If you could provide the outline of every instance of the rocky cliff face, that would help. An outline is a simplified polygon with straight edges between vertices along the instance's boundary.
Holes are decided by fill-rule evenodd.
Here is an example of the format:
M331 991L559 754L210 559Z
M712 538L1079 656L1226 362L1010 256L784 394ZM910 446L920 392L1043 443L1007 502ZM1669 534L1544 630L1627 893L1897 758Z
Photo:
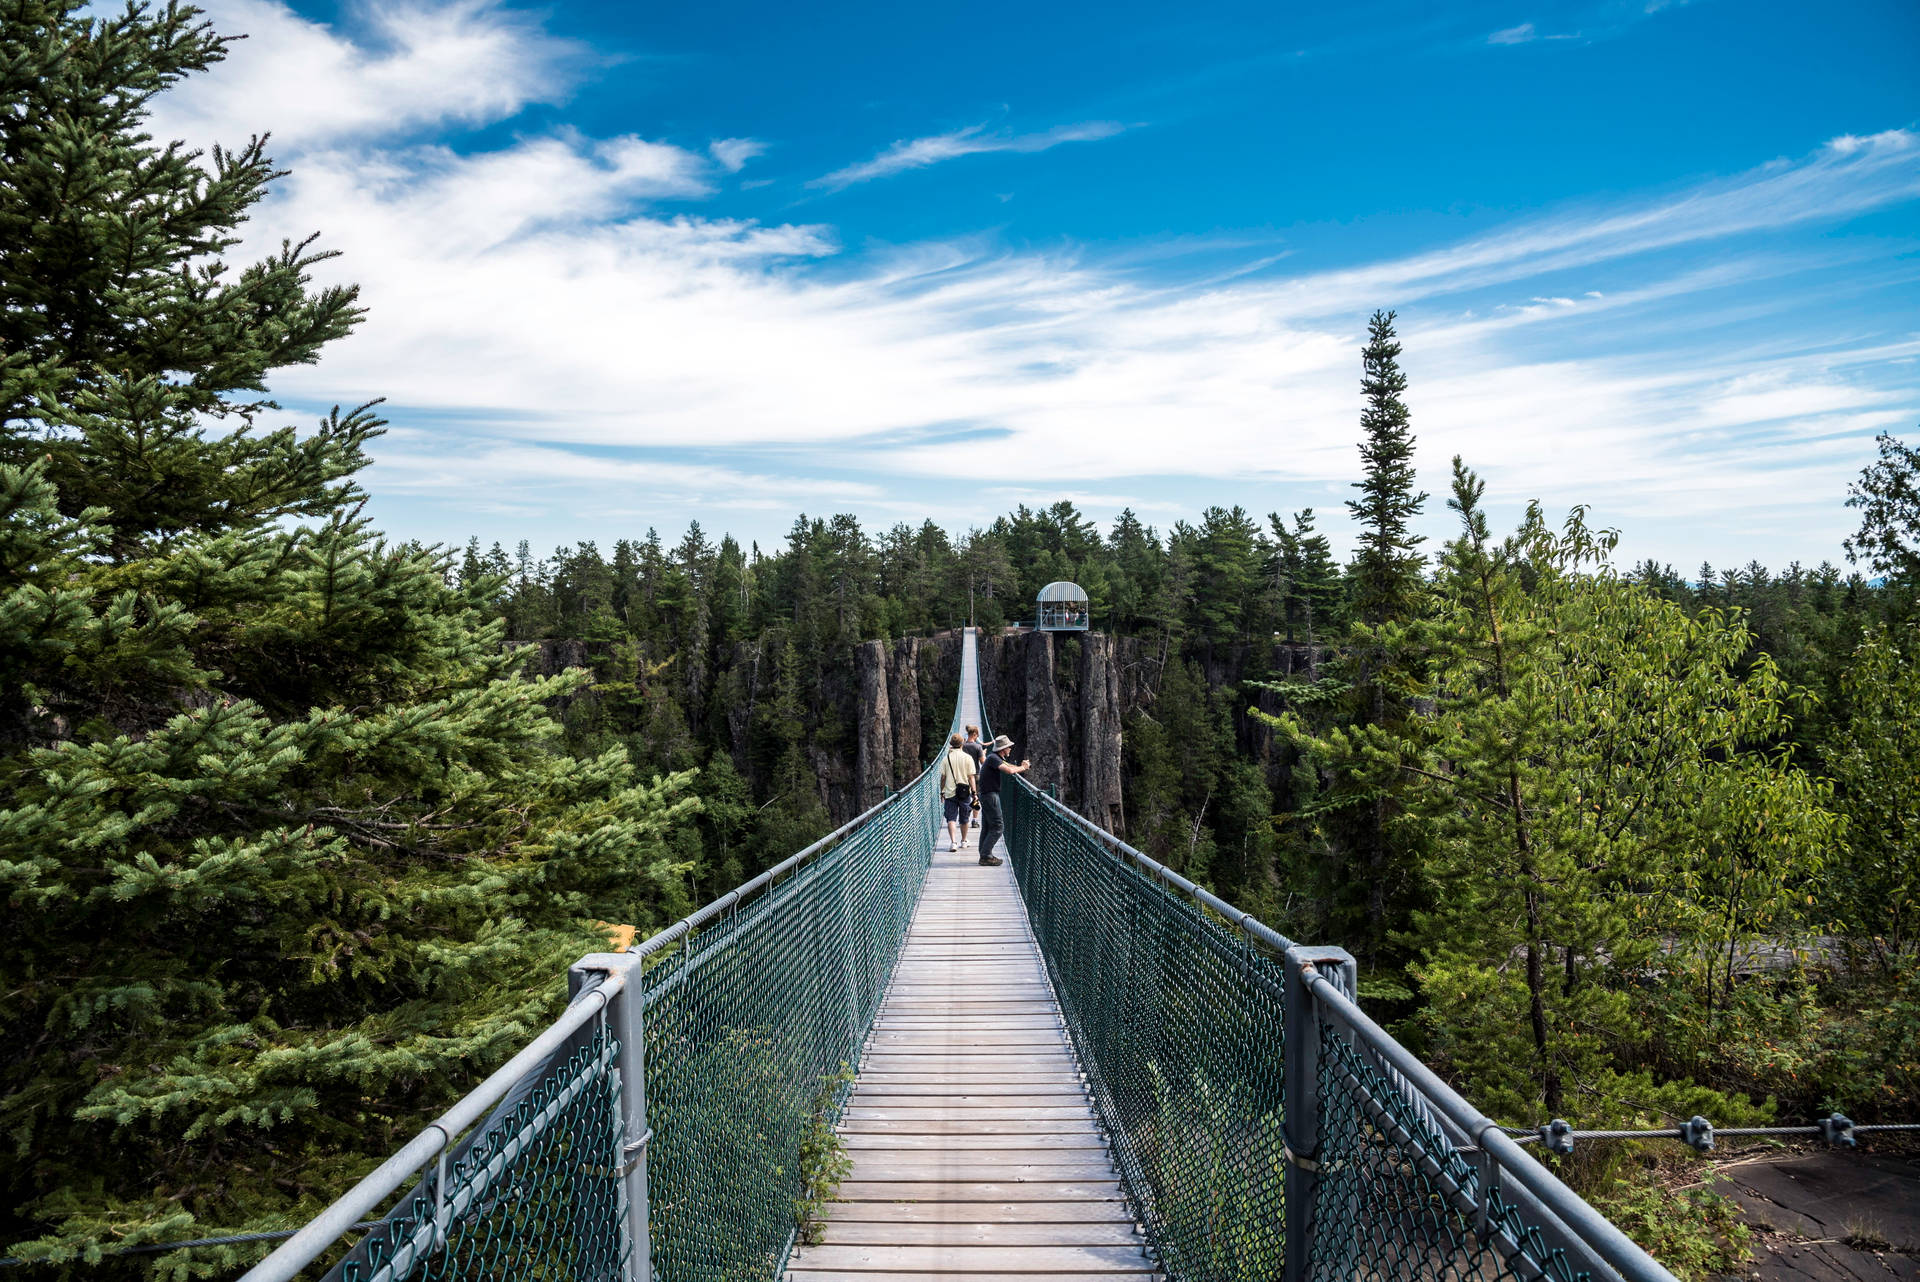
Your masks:
M1133 712L1152 709L1166 655L1159 640L1111 637L1101 633L1046 633L1011 630L979 639L982 693L990 728L1015 740L1014 753L1033 761L1032 782L1056 787L1061 800L1111 832L1124 833L1122 721ZM951 630L928 637L862 643L823 689L822 721L838 728L829 740L810 743L806 753L824 804L836 823L852 818L916 776L946 735L963 647L962 634ZM743 642L724 665L715 699L725 707L725 730L736 766L748 774L751 712L773 675L756 645ZM1194 657L1211 686L1307 671L1308 648L1277 643L1207 649ZM541 673L591 665L593 646L579 641L548 641L537 646L532 667ZM1271 732L1251 718L1239 716L1241 747L1254 760L1270 760ZM589 686L563 702L597 703L598 693ZM1274 697L1249 691L1250 703L1277 711Z
M1030 778L1039 786L1055 785L1062 801L1114 832L1124 830L1121 758L1122 683L1112 638L1096 633L1066 635L1016 631L1000 636L981 636L980 649L982 693L991 730L1014 738L1016 754L1035 763ZM863 644L856 659L858 744L854 790L861 808L878 803L889 789L907 783L934 753L946 731L948 710L958 684L962 637L957 631L887 643L876 641Z

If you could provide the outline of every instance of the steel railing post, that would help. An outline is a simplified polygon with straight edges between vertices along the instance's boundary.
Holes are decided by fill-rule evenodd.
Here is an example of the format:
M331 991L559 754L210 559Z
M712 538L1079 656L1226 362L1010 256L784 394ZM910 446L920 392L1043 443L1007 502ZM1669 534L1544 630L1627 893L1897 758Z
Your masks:
M1286 1282L1308 1282L1320 1175L1321 1134L1320 1130L1319 1065L1321 1018L1307 976L1316 972L1352 997L1356 982L1354 958L1342 948L1296 946L1286 952L1284 967L1284 1028L1283 1134L1287 1160L1284 1175L1284 1241Z
M612 1034L619 1044L621 1141L616 1174L620 1180L624 1218L620 1233L626 1248L622 1282L651 1282L647 1148L652 1136L647 1120L646 1057L644 1034L644 989L641 956L633 953L601 953L584 956L569 969L569 993L577 992L594 974L624 974L626 982L608 1011Z

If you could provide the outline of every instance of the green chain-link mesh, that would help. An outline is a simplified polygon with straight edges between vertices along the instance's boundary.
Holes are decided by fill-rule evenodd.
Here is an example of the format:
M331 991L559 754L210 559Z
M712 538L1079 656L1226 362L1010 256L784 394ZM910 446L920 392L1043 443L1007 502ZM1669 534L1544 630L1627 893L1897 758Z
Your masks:
M1311 1257L1312 1277L1330 1282L1351 1277L1526 1279L1583 1282L1592 1276L1546 1242L1539 1229L1499 1187L1488 1187L1480 1166L1444 1134L1434 1118L1368 1051L1330 1019L1320 1028L1321 1149Z
M615 1282L622 1274L624 1197L615 1170L620 1160L618 1045L595 1023L572 1054L562 1054L541 1081L447 1168L447 1196L437 1207L430 1180L336 1269L341 1282L390 1282L394 1279L530 1279L575 1282ZM444 1235L436 1230L436 1213L445 1223Z
M938 778L929 770L859 830L769 893L727 914L647 972L645 977L648 1120L655 1134L647 1157L653 1266L662 1282L746 1282L774 1278L794 1238L796 1200L801 1194L801 1143L816 1115L837 1116L840 1098L822 1098L823 1084L854 1063L886 989L931 856Z
M1177 1282L1280 1278L1285 1268L1285 980L1283 958L1138 867L1076 818L1023 783L1007 790L1012 866L1125 1187L1167 1276ZM1318 1008L1320 1141L1307 1269L1313 1280L1516 1278L1584 1282L1594 1275L1546 1240L1523 1192L1488 1183L1468 1144L1444 1133L1431 1103L1369 1052L1331 1009Z
M1211 923L1196 905L1178 899L1114 855L1026 786L1007 788L1012 864L1065 1019L1130 1197L1167 1276L1181 1280L1279 1278L1283 1269L1283 989L1280 963Z
M715 917L648 966L643 977L651 1261L662 1282L762 1282L776 1276L794 1240L805 1134L836 1119L846 1093L839 1072L854 1063L887 987L931 857L938 799L938 775L929 769L851 834L774 885ZM432 1175L334 1271L339 1282L399 1282L404 1279L529 1279L574 1282L618 1282L625 1260L619 1074L627 1065L598 1021L503 1118L490 1119L482 1139L449 1165L444 1234L436 1232Z

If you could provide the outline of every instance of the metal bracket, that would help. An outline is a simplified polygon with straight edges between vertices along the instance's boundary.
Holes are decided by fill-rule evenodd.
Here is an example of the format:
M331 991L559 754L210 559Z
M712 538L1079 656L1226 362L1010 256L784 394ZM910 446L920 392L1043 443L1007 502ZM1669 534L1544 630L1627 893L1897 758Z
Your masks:
M1302 1156L1283 1143L1283 1154L1286 1161L1305 1171L1318 1173L1322 1168L1322 1163L1316 1159Z
M1697 1151L1704 1153L1713 1151L1715 1147L1714 1130L1711 1122L1702 1116L1696 1115L1678 1127L1678 1137Z
M1851 1148L1856 1146L1853 1121L1836 1111L1827 1118L1820 1119L1817 1123L1821 1138L1829 1144Z
M1547 1150L1562 1156L1571 1155L1574 1148L1574 1132L1570 1124L1564 1119L1554 1119L1549 1123L1537 1128L1540 1141Z

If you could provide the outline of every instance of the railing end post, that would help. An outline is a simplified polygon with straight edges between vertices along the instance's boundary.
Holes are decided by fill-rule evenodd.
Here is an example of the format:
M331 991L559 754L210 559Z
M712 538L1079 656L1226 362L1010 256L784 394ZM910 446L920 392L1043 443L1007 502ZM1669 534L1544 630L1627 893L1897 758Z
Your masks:
M1284 1095L1283 1136L1286 1147L1285 1188L1285 1282L1309 1282L1322 1147L1319 1083L1321 1015L1311 982L1314 977L1325 979L1350 999L1355 993L1357 980L1355 960L1346 950L1331 946L1314 947L1295 945L1284 954Z
M644 1023L643 957L635 952L587 954L568 969L569 997L578 993L594 975L621 975L626 982L607 1007L608 1026L619 1045L620 1141L615 1168L621 1181L624 1221L620 1230L626 1246L622 1282L651 1282L647 1148L652 1135L647 1120Z

